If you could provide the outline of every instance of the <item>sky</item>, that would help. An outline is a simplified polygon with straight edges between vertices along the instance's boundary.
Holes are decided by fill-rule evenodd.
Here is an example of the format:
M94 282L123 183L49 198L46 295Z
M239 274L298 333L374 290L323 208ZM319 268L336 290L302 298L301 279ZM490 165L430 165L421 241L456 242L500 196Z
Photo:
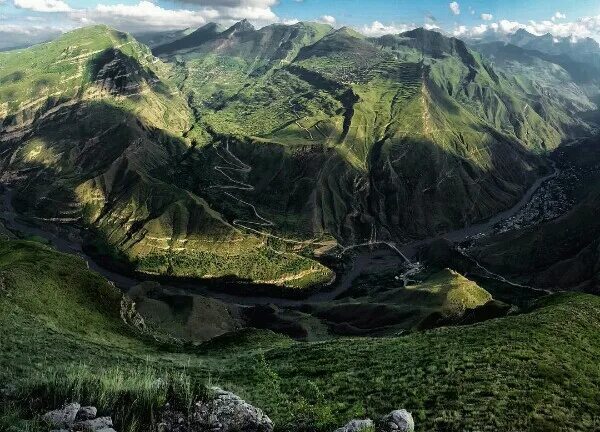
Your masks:
M350 26L369 36L400 32L421 26L464 38L476 38L486 34L510 34L522 27L535 34L551 33L557 37L585 38L590 37L600 41L600 0L328 0L0 0L0 48L38 42L74 28L97 23L103 23L122 30L134 33L199 27L209 22L217 22L227 25L246 18L259 27L277 22L289 24L299 21L317 21L330 24L335 27Z

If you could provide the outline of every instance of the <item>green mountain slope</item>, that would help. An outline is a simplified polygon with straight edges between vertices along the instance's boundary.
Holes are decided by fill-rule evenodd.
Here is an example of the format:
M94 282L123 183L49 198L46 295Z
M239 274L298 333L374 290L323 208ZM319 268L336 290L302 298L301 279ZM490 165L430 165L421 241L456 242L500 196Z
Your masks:
M556 147L560 141L588 125L574 117L572 112L528 92L505 75L499 76L490 64L459 41L421 30L374 40L368 40L342 28L301 49L291 63L263 71L257 69L247 78L246 44L231 42L223 54L212 42L181 59L189 62L182 83L207 130L242 141L233 152L254 167L243 180L256 188L245 196L270 218L285 216L276 225L293 232L331 233L346 243L422 236L483 219L510 205L542 168L534 155ZM265 153L272 154L270 161L264 161ZM202 68L198 68L197 55L202 59Z
M0 396L0 426L36 428L31 417L72 398L98 406L102 412L111 412L119 430L142 430L174 389L186 401L196 382L217 384L233 390L266 411L281 431L329 431L352 418L378 415L403 406L414 414L418 431L433 431L498 429L578 431L595 431L599 423L597 401L600 396L600 371L596 360L600 352L600 298L582 294L550 296L540 301L527 313L464 327L455 327L382 339L359 338L313 343L296 343L268 332L247 331L227 335L195 349L172 343L159 343L121 321L120 294L103 279L88 271L79 259L58 253L34 242L0 242L0 332L0 385L15 389Z
M487 218L514 204L536 177L550 169L543 156L564 140L592 130L593 125L579 116L594 105L577 87L563 93L557 83L564 71L545 60L536 60L535 72L549 66L554 71L538 79L527 79L525 66L516 73L496 66L459 40L421 29L371 40L347 28L335 30L320 24L271 25L258 30L243 21L224 31L211 24L157 49L165 63L128 35L100 26L77 30L53 42L18 52L0 54L2 163L7 181L14 189L16 210L45 222L80 223L92 228L95 249L124 260L135 270L150 274L213 278L229 277L296 288L330 282L334 273L313 258L315 248L379 241L404 241L441 233Z
M53 42L16 53L2 53L1 78L3 167L9 181L27 175L32 181L16 184L15 203L19 210L46 222L83 222L96 230L96 238L125 257L137 271L195 277L215 277L232 276L296 287L331 279L331 272L316 262L287 251L272 248L266 240L241 232L210 206L204 198L180 186L177 175L193 153L194 146L206 143L211 138L202 129L193 127L194 119L185 99L170 79L171 68L154 58L149 50L127 35L100 26L74 31Z

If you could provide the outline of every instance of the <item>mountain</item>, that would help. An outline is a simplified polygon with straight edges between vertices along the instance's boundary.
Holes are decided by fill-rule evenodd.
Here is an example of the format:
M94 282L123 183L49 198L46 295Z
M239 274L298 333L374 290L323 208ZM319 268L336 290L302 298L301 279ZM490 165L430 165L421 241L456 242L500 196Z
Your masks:
M52 42L17 53L2 53L0 104L3 177L14 188L13 203L17 211L42 222L77 222L90 229L86 242L90 250L145 274L244 280L296 289L331 282L334 273L316 260L323 251L364 243L406 241L435 235L485 219L515 204L531 183L550 169L544 155L563 141L592 131L593 123L579 115L593 108L592 102L574 87L569 93L515 77L509 69L497 66L457 39L421 29L397 35L369 39L348 28L336 29L320 24L271 25L258 30L244 20L223 31L210 24L155 50L161 60L129 35L100 26L76 30Z
M100 252L127 261L129 266L141 272L210 277L237 276L267 283L298 284L331 279L331 272L316 262L289 251L271 247L266 239L242 231L227 221L202 198L181 184L194 179L203 191L207 181L184 177L184 171L191 169L202 175L213 173L198 166L203 157L194 153L194 146L209 139L206 132L194 126L192 111L169 77L170 67L154 58L148 49L130 36L101 26L74 31L52 42L17 53L3 53L0 95L2 103L2 177L15 187L14 207L39 221L80 222L96 230L91 242ZM15 183L24 176L33 181Z
M530 33L524 29L520 29L508 37L508 42L517 46L554 55L563 54L569 55L574 57L588 55L600 55L600 43L591 38L556 37L548 33L543 35L537 36Z
M196 30L191 28L187 28L182 30L156 31L145 32L137 33L132 34L135 38L135 39L151 48L158 47L156 46L164 45L187 36Z
M333 29L328 25L313 23L299 23L291 26L278 24L267 26L257 30L246 19L223 31L215 24L208 24L186 37L172 43L154 48L155 55L164 56L176 54L182 54L182 50L190 53L192 57L202 54L212 53L225 56L244 59L255 69L269 63L274 63L280 61L288 61L296 55L299 49L316 41Z
M555 106L564 107L575 112L594 111L600 94L600 70L593 66L578 62L565 55L558 55L546 54L539 51L521 48L517 46L500 42L477 44L476 49L490 60L499 69L503 71L515 81L525 92L538 94L541 99L547 99L547 106Z
M234 153L259 164L249 175L256 188L253 198L261 197L257 207L260 214L295 213L298 224L291 231L305 230L308 222L313 233L327 232L349 244L372 240L422 236L483 219L512 203L522 190L542 169L535 155L556 147L560 141L586 125L569 112L557 110L539 96L539 103L530 103L532 97L457 40L423 30L370 41L342 28L301 49L291 63L246 75L253 64L240 50L244 43L230 43L222 53L214 41L195 51L178 75L186 77L182 85L207 128L222 136L243 137L258 144L238 145ZM263 164L266 147L276 159Z
M153 49L154 54L157 55L196 47L217 37L218 34L222 32L222 30L218 24L210 23L190 33L177 38L170 42L165 44L157 44Z
M514 33L500 36L498 33L483 34L485 35L477 41L486 43L499 41L507 43L529 50L537 51L544 54L556 56L564 56L575 62L582 63L595 68L600 68L600 44L595 40L591 38L557 37L548 33L543 35L535 35L524 29L519 29Z

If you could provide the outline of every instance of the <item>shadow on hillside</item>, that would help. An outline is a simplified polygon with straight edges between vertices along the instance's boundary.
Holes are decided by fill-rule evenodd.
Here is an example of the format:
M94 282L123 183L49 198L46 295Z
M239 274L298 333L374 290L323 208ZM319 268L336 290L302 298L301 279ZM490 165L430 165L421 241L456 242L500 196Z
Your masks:
M170 99L174 97L173 96L167 85L161 81L154 71L144 66L135 58L126 54L118 48L108 48L94 56L87 62L87 69L89 72L91 81L101 89L109 92L114 95L126 96L134 100L139 99L137 93L141 90L141 86L145 84L149 85L154 91Z

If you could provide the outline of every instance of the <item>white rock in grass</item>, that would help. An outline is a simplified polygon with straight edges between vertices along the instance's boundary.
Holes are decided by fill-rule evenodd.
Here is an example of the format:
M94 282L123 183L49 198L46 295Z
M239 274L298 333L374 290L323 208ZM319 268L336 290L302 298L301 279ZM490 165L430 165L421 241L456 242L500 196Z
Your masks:
M404 409L394 411L382 418L380 432L414 432L414 421L411 413Z
M373 420L368 419L363 420L353 420L351 421L343 427L336 430L335 432L364 432L373 430L374 426Z
M158 428L159 432L205 432L209 431L220 432L273 432L273 423L263 411L249 404L234 394L218 388L212 388L212 396L209 400L197 402L194 406L192 412L188 415L167 405L163 411Z
M65 405L63 408L45 413L42 418L46 423L52 427L59 428L70 428L74 424L77 414L81 407L79 403L72 403Z
M212 388L215 395L213 400L207 405L201 404L197 404L195 413L212 427L220 427L223 432L245 431L250 432L273 432L273 424L269 417L264 414L262 410L251 405L246 402L233 393L225 391L219 388Z
M88 406L84 407L81 407L77 414L76 419L76 421L90 420L96 418L97 414L97 408L92 406Z

